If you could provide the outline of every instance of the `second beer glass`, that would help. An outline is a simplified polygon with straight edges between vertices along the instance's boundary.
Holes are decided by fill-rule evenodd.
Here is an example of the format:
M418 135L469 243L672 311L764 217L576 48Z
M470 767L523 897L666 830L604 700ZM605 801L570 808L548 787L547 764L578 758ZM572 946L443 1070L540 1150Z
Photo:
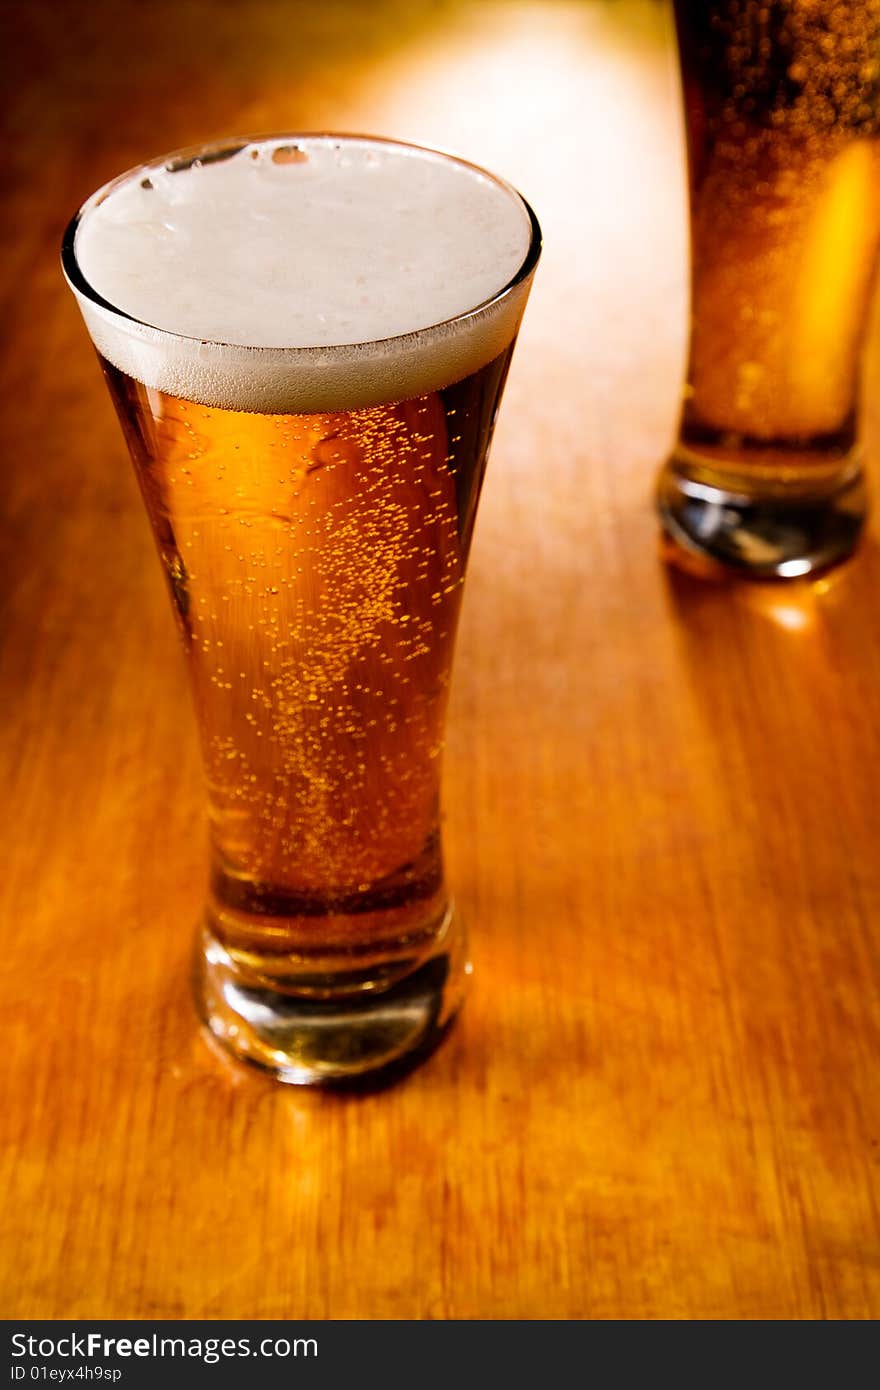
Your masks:
M805 574L846 557L856 544L866 511L857 417L859 370L880 241L880 144L877 139L880 72L880 6L826 0L676 0L691 175L692 311L689 376L679 440L661 478L659 497L665 528L684 546L749 575L785 578Z

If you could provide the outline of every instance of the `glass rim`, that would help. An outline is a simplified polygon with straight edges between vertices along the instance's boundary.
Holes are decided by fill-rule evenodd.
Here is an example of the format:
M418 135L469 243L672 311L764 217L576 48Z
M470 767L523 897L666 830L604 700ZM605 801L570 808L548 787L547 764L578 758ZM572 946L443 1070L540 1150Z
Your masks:
M441 149L388 137L331 131L285 131L223 138L174 150L138 164L103 184L83 202L66 225L61 244L61 267L71 289L98 309L139 329L145 329L181 343L244 352L291 355L306 354L313 360L316 355L348 353L396 344L463 323L501 302L532 275L542 251L542 233L536 214L527 200L512 184L484 167ZM251 145L285 142L295 146L299 140L334 141L386 146L439 158L475 172L509 194L524 209L529 223L529 241L522 262L512 277L487 298L461 312L402 333L350 343L285 346L239 343L182 333L153 324L126 311L105 298L87 280L76 257L75 240L80 225L91 210L134 177L159 167L168 169L229 159Z

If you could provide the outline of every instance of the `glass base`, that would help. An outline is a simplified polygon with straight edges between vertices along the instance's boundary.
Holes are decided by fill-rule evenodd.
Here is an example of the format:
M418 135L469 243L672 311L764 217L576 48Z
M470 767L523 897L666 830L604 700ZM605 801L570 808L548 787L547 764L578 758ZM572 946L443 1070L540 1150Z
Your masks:
M235 1057L272 1073L282 1083L343 1088L390 1083L426 1057L442 1040L461 1004L469 967L464 932L451 908L431 955L398 978L365 985L360 972L352 978L357 982L346 990L343 976L335 989L323 991L320 996L278 990L268 981L242 968L209 929L203 927L197 943L194 984L198 1011L209 1032Z
M664 530L679 546L705 560L757 579L794 578L821 571L847 558L856 547L867 513L866 489L861 468L853 461L831 481L823 479L813 490L800 479L797 486L757 484L746 493L732 479L707 476L707 469L695 469L689 451L671 458L661 474L656 501Z

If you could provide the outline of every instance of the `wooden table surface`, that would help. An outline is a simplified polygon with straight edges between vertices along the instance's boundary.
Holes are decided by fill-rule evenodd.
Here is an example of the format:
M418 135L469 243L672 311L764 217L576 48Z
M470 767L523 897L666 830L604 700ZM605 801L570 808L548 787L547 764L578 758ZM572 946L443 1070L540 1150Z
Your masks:
M668 10L656 3L180 3L57 5L4 6L13 51L6 117L2 377L6 532L2 675L5 823L3 907L2 1316L425 1318L861 1318L880 1315L880 852L880 560L876 523L855 562L818 582L771 586L707 583L663 564L651 502L652 479L674 427L684 339L684 237L680 129ZM215 1055L197 1031L186 976L206 864L199 765L181 655L145 518L115 418L57 259L64 221L94 186L145 157L217 135L283 129L361 129L446 146L498 170L522 188L543 221L546 248L506 393L478 525L458 652L446 771L446 833L453 882L471 931L476 976L461 1022L428 1064L394 1089L355 1099L282 1088Z

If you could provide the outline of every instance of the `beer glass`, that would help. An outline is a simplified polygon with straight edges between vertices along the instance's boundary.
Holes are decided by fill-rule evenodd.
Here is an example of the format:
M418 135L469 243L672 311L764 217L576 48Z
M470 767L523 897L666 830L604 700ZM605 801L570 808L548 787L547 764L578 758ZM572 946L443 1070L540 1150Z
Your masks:
M859 371L880 239L880 147L877 140L880 69L880 5L833 0L675 0L684 92L691 188L692 309L689 365L679 437L659 482L659 510L667 532L684 547L750 576L783 578L807 574L845 558L856 544L867 511L857 421Z
M465 935L444 881L439 808L441 761L453 648L473 523L496 413L540 249L540 230L528 205L507 183L460 160L395 142L356 137L285 136L238 140L172 154L124 175L87 200L65 233L62 264L93 341L134 462L188 660L207 783L212 851L209 889L196 950L196 997L202 1020L228 1050L288 1082L336 1084L393 1073L433 1048L460 1005L467 967Z

